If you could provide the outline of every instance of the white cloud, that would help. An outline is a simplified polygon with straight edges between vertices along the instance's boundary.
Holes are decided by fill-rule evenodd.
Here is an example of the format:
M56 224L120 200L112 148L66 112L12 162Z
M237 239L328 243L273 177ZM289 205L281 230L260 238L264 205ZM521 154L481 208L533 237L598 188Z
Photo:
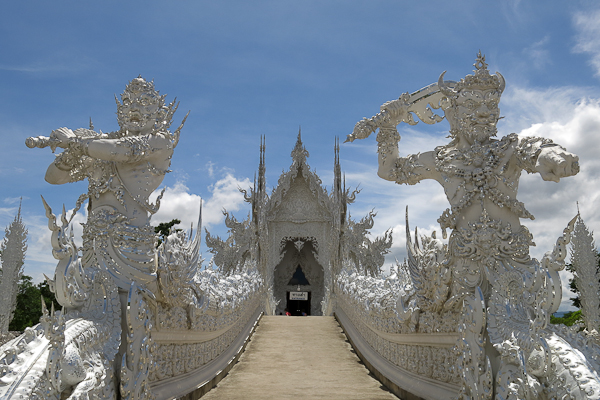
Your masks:
M203 203L202 218L202 222L203 226L209 228L221 223L225 219L221 210L225 209L228 211L238 211L244 202L243 194L239 192L238 188L246 188L251 186L251 181L247 178L239 179L233 176L231 172L226 172L224 176L209 187L210 197L204 199ZM197 224L201 198L199 195L189 193L189 189L183 182L178 182L172 187L167 187L159 210L152 218L151 224L156 225L162 222L168 222L174 219L178 219L182 221L180 225L183 229L187 229L193 224L195 228ZM159 194L155 193L153 199Z
M537 69L541 69L547 65L551 62L550 53L547 47L551 37L547 34L544 38L534 43L530 46L524 49L523 52L530 61L530 65Z
M541 248L548 249L569 220L577 213L577 201L583 218L590 227L600 226L600 216L596 211L597 202L600 197L600 159L597 152L600 147L600 100L591 100L575 104L563 103L560 112L570 111L571 115L570 119L564 123L551 120L535 124L519 133L522 136L538 136L547 137L564 146L570 151L579 156L581 169L580 173L574 177L562 179L559 184L544 181L537 175L523 175L521 180L519 197L538 219L528 224L536 236L535 240Z
M206 163L206 167L210 178L214 178L214 173L215 173L214 169L215 167L215 163L211 161L209 161Z
M5 204L10 205L16 205L20 203L22 201L23 197L19 196L20 197L8 197L3 200ZM27 199L27 197L24 198Z
M596 76L600 77L600 10L596 10L594 11L580 12L575 14L573 20L575 28L578 32L577 37L577 43L574 50L581 53L589 53L591 57L590 64L594 67Z
M25 216L23 220L25 225L28 230L27 245L28 246L25 259L24 274L31 276L36 283L40 282L44 280L43 274L53 277L55 267L58 261L52 256L51 236L51 232L48 228L48 223L45 216Z
M166 187L164 195L161 201L160 208L158 212L151 217L151 225L157 225L164 222L169 222L174 219L179 219L181 222L180 226L187 230L193 224L196 229L200 207L201 198L199 195L190 193L188 188L183 182L178 182L172 187ZM154 202L160 192L156 192L150 197Z
M227 173L226 176L218 181L209 188L213 195L207 200L204 208L206 217L203 210L203 219L208 226L223 222L222 210L226 210L232 212L240 210L245 201L243 195L238 188L248 188L253 185L249 178L239 179L234 177L231 173Z
M598 229L600 225L600 215L597 211L597 205L600 199L600 158L597 153L600 148L600 99L586 98L587 89L569 87L548 89L544 91L521 88L514 89L507 100L509 112L508 121L514 117L522 127L519 136L537 136L546 137L564 146L571 152L579 156L581 169L580 173L573 177L561 179L560 183L543 181L539 175L522 174L518 197L537 218L533 221L523 221L532 233L537 246L531 249L532 255L539 259L547 251L551 250L568 222L577 212L577 202L585 222L591 230ZM569 299L575 295L568 290L568 280L572 276L567 270L560 273L563 284L563 298L560 309L573 309ZM537 121L526 126L532 120Z
M500 121L498 125L500 131L505 133L516 132L529 128L535 124L553 122L566 123L572 118L575 107L585 98L592 98L596 93L589 88L571 87L559 87L537 90L513 85L503 94L500 106L502 115L506 117Z

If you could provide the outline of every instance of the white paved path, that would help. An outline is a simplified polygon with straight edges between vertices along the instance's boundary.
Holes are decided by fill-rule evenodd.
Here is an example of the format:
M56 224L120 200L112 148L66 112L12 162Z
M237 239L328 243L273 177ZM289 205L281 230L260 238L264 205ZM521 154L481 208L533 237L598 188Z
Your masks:
M382 387L381 383L371 376L352 349L336 320L332 317L300 317L266 316L261 319L257 328L239 361L219 384L204 396L201 400L251 400L288 399L307 400L311 399L378 400L399 399Z

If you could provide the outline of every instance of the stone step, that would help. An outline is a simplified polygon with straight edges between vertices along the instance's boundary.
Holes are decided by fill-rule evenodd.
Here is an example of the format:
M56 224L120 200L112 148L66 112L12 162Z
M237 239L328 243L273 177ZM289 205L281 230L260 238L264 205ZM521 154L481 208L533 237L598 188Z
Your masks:
M265 316L261 320L246 349L239 361L219 384L202 398L203 400L304 399L384 400L399 399L370 375L353 350L337 321L332 317L311 316L303 317Z

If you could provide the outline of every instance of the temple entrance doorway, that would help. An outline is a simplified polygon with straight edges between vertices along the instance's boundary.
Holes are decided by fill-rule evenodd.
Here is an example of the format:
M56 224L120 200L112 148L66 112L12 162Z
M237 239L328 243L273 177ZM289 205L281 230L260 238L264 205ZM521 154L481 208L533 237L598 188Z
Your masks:
M303 312L307 315L311 315L311 292L293 292L287 291L287 298L286 307L293 316L304 316Z
M286 307L292 315L302 315L303 310L308 315L322 315L321 305L324 295L324 269L318 262L316 256L318 246L314 238L306 238L290 237L283 240L281 246L282 257L274 272L273 296L279 302L276 309L276 315L284 314Z
M292 277L287 284L288 286L297 286L297 291L287 291L286 296L286 307L293 316L300 316L311 315L310 306L311 292L302 290L304 288L309 287L310 283L303 271L301 265L298 265Z

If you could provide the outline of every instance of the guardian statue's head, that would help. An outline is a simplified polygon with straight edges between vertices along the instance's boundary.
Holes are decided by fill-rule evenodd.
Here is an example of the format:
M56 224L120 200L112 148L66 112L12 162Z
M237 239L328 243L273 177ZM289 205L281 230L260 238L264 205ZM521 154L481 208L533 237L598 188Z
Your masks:
M153 82L148 82L140 76L138 77L129 82L121 96L121 102L115 97L117 105L117 119L122 131L127 135L146 134L161 129L163 125L169 125L172 106L165 106L165 99L166 95L161 95L155 90Z
M441 104L450 125L450 134L453 139L465 139L469 145L476 141L481 143L496 135L497 130L496 125L500 117L499 103L501 95L505 87L505 81L502 75L498 72L494 75L490 75L483 55L479 52L475 64L474 75L468 75L459 82L451 84L444 82L444 71L439 78L438 83L440 90L445 96Z

